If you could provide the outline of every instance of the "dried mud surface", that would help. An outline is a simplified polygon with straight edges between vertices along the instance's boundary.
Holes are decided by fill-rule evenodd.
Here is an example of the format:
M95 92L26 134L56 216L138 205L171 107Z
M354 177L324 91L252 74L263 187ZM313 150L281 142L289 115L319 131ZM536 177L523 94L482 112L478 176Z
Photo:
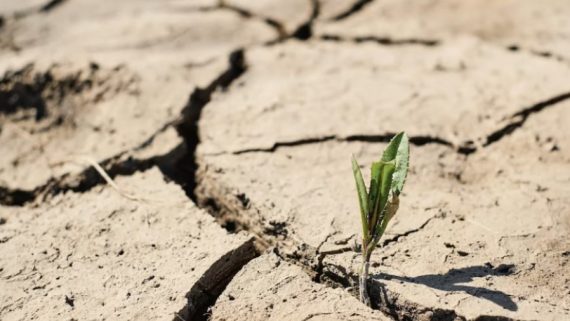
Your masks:
M570 131L570 86L569 5L564 1L403 1L347 0L243 1L239 0L161 1L28 0L0 2L0 320L564 320L570 318L570 240ZM349 155L354 154L364 167L374 161L394 133L405 129L411 140L411 169L399 210L372 260L370 287L373 307L368 308L357 301L359 217Z
M113 319L138 320L171 318L187 304L184 295L196 283L215 261L247 244L246 236L229 236L212 218L189 201L179 186L165 183L159 170L155 169L116 180L117 184L140 197L140 201L126 201L110 187L97 188L83 194L69 193L57 196L36 209L2 207L1 212L6 222L2 228L3 254L1 258L2 320Z

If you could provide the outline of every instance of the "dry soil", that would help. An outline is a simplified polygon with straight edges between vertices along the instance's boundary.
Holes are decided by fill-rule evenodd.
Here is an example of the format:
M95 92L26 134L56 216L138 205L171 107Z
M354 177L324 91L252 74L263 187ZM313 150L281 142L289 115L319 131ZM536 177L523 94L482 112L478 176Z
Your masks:
M444 0L431 1L329 0L259 1L46 0L0 1L0 320L440 320L570 320L570 130L570 4L563 0L532 1ZM393 134L406 130L411 142L411 168L398 213L371 259L371 309L357 300L359 212L349 158L353 153L364 168L377 159Z

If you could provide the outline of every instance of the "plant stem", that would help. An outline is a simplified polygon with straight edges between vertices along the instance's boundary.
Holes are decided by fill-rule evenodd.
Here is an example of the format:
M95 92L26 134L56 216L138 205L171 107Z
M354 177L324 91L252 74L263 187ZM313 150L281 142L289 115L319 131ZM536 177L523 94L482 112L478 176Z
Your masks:
M361 271L359 278L359 283L360 301L370 307L370 302L367 285L369 270L369 265L370 255L368 255L367 251L363 250Z

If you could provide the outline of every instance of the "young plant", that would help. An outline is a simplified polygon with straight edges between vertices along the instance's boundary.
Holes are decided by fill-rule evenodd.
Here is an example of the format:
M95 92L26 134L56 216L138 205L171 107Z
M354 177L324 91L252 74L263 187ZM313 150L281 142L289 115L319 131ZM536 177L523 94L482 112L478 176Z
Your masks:
M371 255L384 233L389 222L397 212L399 205L399 196L402 191L408 171L409 155L409 145L407 135L403 132L394 136L384 151L380 161L372 163L370 185L367 191L357 160L352 156L352 166L357 188L362 224L362 263L359 280L360 300L367 305L370 305L367 286L368 274Z

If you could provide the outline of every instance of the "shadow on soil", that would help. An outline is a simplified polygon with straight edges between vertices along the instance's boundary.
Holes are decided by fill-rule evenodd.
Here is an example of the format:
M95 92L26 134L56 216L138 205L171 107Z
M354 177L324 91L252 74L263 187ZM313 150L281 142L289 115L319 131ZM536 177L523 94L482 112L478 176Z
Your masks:
M462 284L470 282L475 278L489 276L504 276L514 274L514 265L510 265L502 264L494 268L489 264L485 265L471 266L458 269L452 269L444 274L431 274L412 277L405 277L383 273L376 274L371 277L377 280L389 280L393 279L411 283L422 284L438 290L454 292L464 292L478 298L484 299L494 303L509 311L517 311L518 307L516 303L506 294L500 291Z

